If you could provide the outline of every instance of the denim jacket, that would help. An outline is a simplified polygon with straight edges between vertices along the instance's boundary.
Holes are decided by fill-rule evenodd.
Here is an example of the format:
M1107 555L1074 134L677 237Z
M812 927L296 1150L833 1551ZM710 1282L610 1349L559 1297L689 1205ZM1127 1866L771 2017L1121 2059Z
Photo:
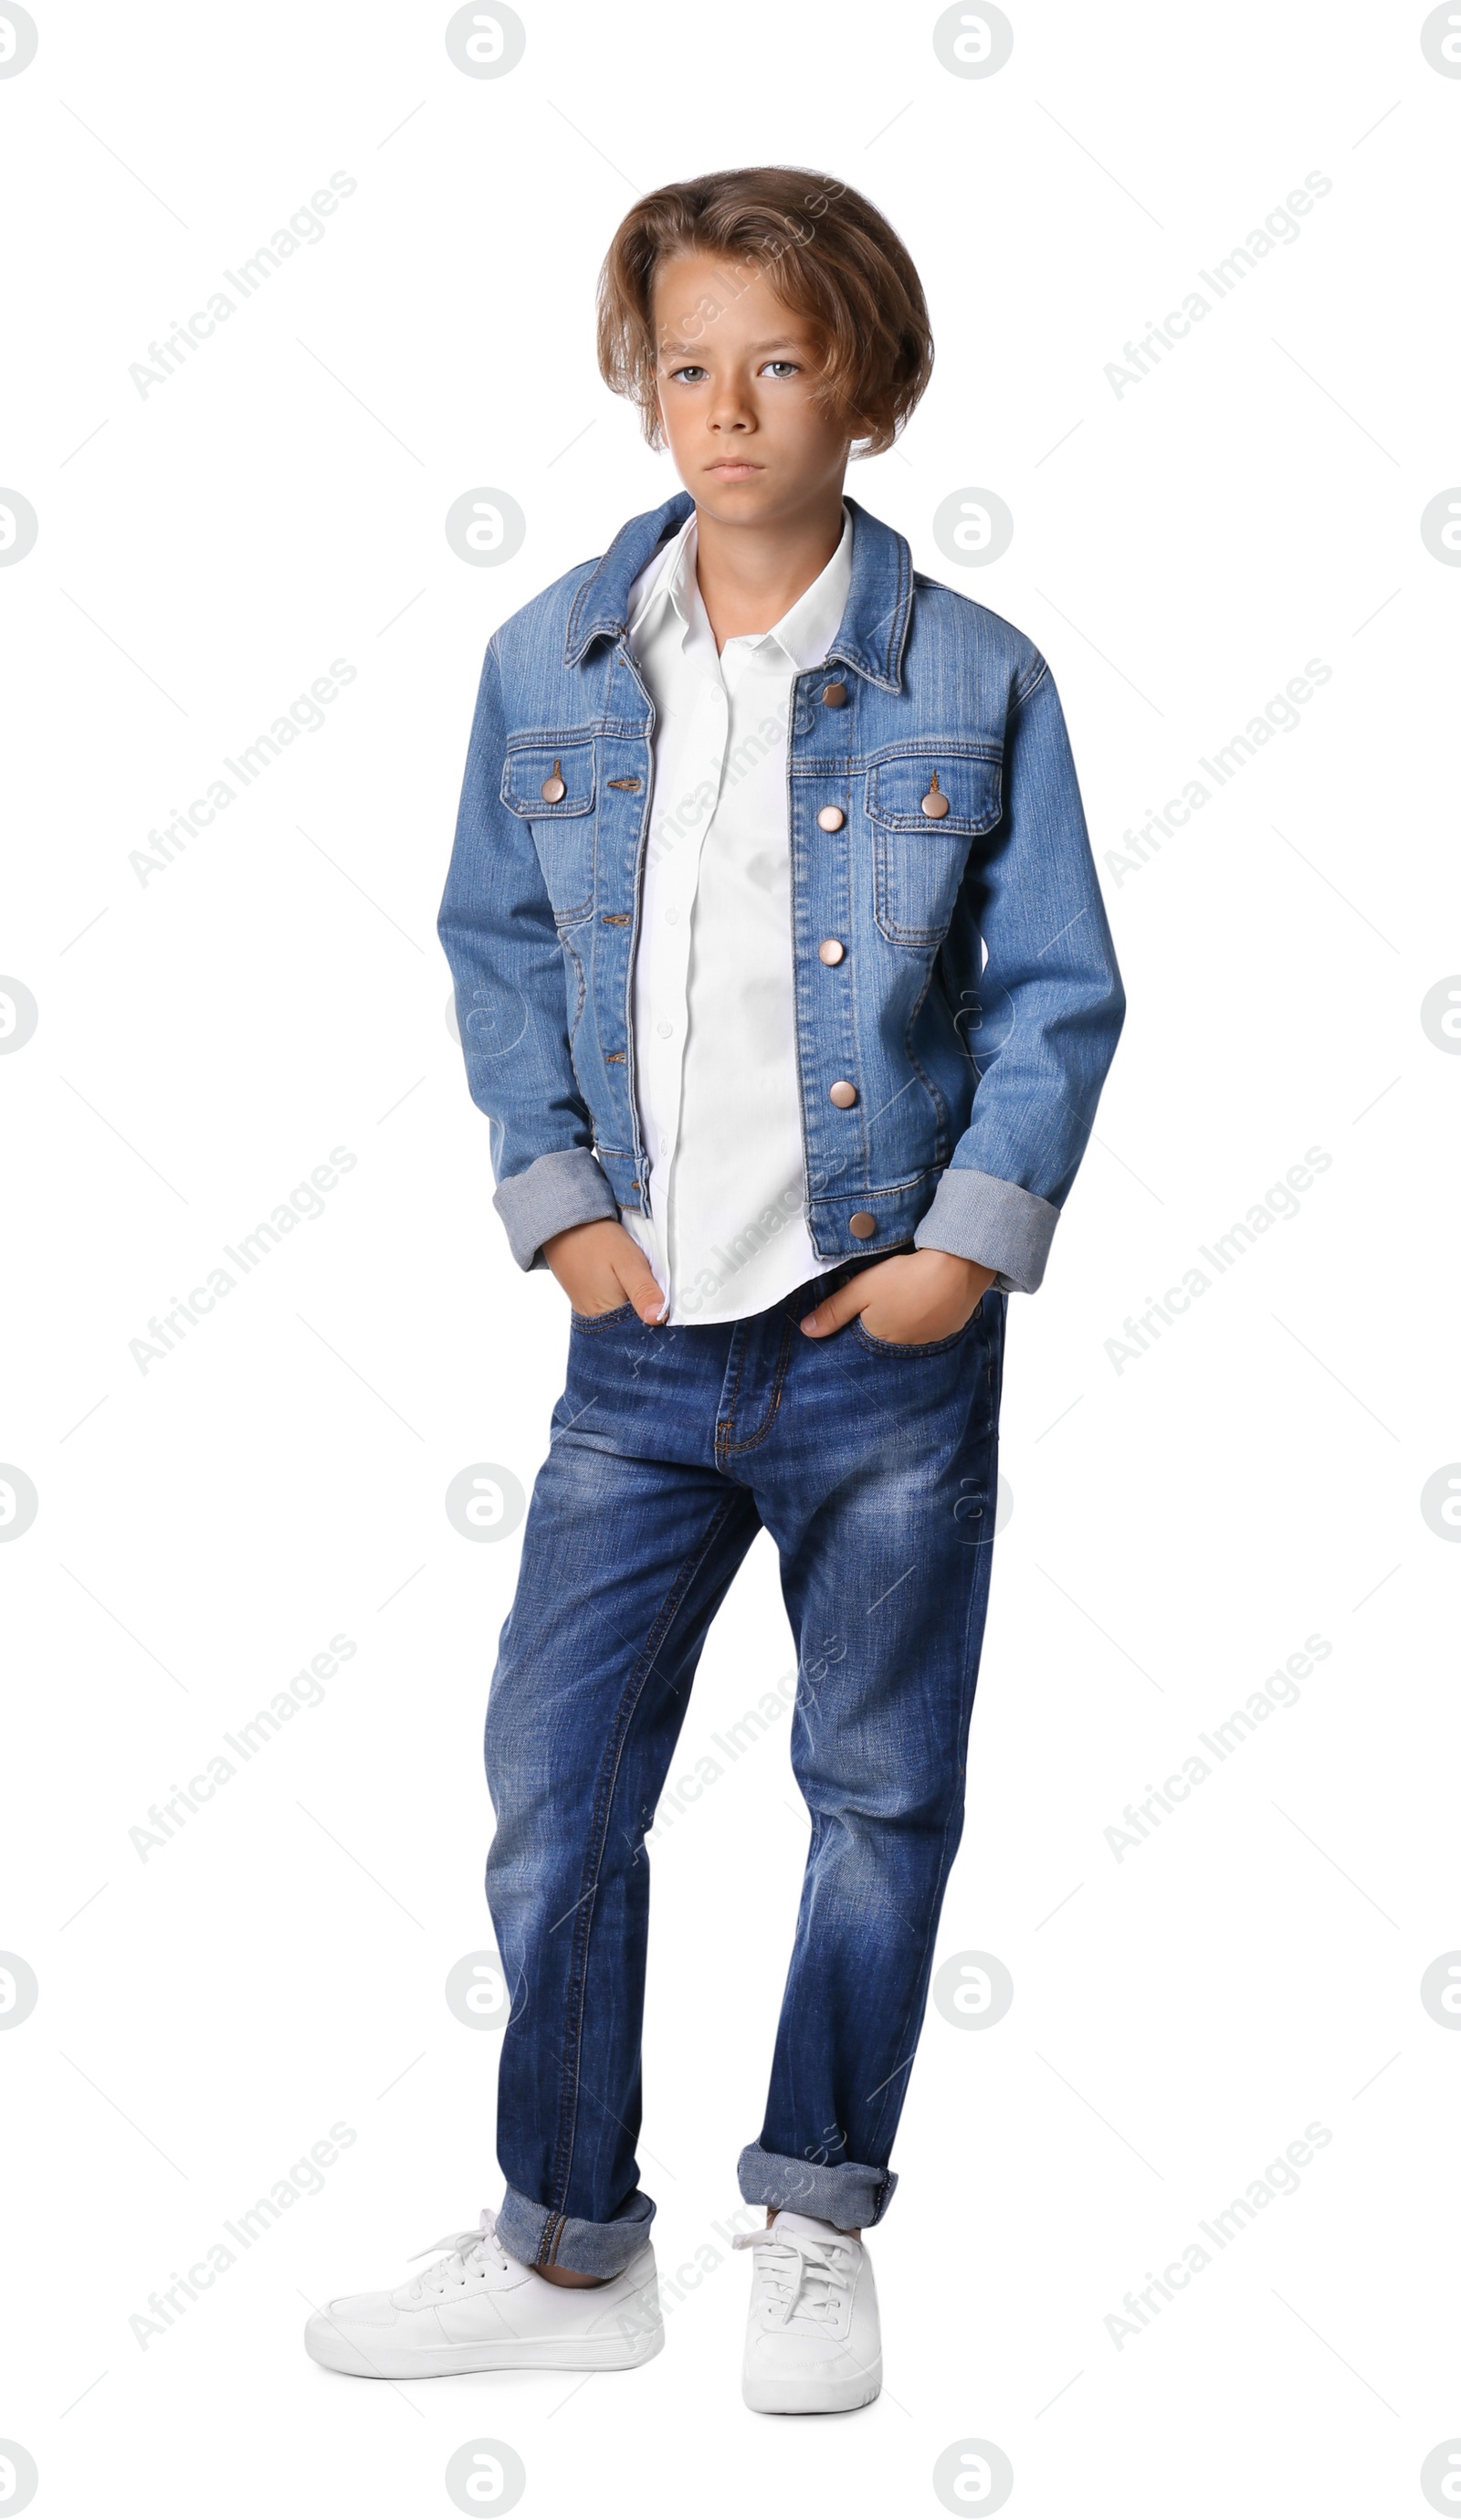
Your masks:
M916 1242L993 1267L1003 1289L1035 1290L1088 1135L1126 1009L1058 697L1047 663L1029 640L995 613L914 570L905 539L849 499L854 534L848 606L824 664L796 677L789 715L787 775L796 1040L811 1241L826 1266ZM541 1265L544 1240L570 1226L651 1206L656 1194L637 1110L632 983L652 795L654 712L627 644L626 596L638 572L690 513L687 493L625 524L602 559L582 563L501 625L486 649L439 931L452 973L470 1092L490 1120L497 1207L521 1267ZM851 1108L828 1100L839 1079L858 1088ZM835 832L818 823L827 806L845 816ZM833 964L818 955L827 938L845 948Z

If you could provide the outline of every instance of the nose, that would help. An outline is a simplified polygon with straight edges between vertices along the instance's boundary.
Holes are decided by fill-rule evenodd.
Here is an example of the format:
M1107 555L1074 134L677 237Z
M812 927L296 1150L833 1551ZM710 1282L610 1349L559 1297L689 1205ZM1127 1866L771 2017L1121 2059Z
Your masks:
M707 424L711 429L719 432L745 433L755 428L754 415L738 384L732 378L724 380L711 404L707 417Z

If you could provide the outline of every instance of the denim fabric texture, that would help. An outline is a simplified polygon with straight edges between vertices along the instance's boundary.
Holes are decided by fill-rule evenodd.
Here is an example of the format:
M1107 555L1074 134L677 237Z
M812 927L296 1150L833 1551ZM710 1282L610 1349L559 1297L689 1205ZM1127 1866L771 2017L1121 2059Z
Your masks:
M1030 640L984 607L915 571L906 540L849 499L854 537L848 605L824 664L796 676L789 724L787 780L796 1037L809 1233L819 1262L928 1243L994 1268L998 1290L1035 1290L1085 1145L1126 1006L1050 669ZM603 557L573 569L493 634L483 667L439 932L451 968L470 1091L490 1119L497 1206L520 1266L541 1266L544 1238L580 1221L655 1209L637 1101L633 981L652 791L654 712L626 637L631 583L691 511L683 492L623 527ZM828 1100L839 1080L857 1088L849 1108ZM746 1233L777 1230L779 1218L746 1218ZM825 939L842 943L839 962L818 958ZM829 806L845 818L834 832L818 823Z
M922 2019L942 1901L962 1826L967 1742L990 1578L1006 1296L991 1287L962 1330L920 1347L886 1344L854 1321L820 1340L801 1331L800 1318L854 1272L846 1266L819 1277L768 1311L723 1325L644 1327L630 1306L571 1321L567 1374L525 1524L520 1573L490 1693L484 1749L497 1824L487 1868L487 1896L510 2000L500 2063L498 2151L508 2189L498 2232L523 2262L613 2275L642 2248L655 2207L640 2185L641 2045L651 1865L644 1839L671 1766L708 1625L759 1529L775 1542L798 1660L789 1755L813 1828L762 2126L739 2155L741 2195L860 2228L879 2222L896 2183L888 2163ZM730 2021L706 2071L746 2085L758 2071ZM762 1756L779 1761L785 1732L770 1728ZM746 1677L748 1701L771 1688L771 1670Z

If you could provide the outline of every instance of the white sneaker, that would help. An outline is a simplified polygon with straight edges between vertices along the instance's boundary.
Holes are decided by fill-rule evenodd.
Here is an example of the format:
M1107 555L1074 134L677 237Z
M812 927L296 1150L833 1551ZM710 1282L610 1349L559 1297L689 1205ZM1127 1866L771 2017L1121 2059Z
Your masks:
M661 2350L664 2340L653 2250L647 2243L622 2274L599 2286L572 2287L553 2284L510 2257L497 2239L494 2217L484 2210L477 2229L448 2235L430 2246L450 2253L392 2291L338 2298L307 2320L304 2341L308 2354L327 2368L358 2376L411 2380L509 2368L597 2370L628 2368L645 2362Z
M872 2402L880 2392L882 2377L879 2319L870 2257L862 2242L821 2220L783 2209L768 2228L735 2235L732 2246L752 2250L754 2271L743 2368L743 2396L748 2408L765 2412L804 2413L851 2410Z

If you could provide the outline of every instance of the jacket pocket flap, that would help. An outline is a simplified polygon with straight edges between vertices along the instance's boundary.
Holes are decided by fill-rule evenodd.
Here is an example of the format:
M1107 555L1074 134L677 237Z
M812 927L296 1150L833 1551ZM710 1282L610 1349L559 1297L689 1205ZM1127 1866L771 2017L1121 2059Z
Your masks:
M999 822L1001 810L1000 756L996 750L940 749L929 748L889 756L875 763L868 775L866 811L871 819L889 831L967 836L988 832ZM937 815L925 812L923 799L929 796L947 797L947 811Z
M593 741L561 742L510 745L504 763L500 800L516 814L537 821L583 815L593 809L595 788Z

